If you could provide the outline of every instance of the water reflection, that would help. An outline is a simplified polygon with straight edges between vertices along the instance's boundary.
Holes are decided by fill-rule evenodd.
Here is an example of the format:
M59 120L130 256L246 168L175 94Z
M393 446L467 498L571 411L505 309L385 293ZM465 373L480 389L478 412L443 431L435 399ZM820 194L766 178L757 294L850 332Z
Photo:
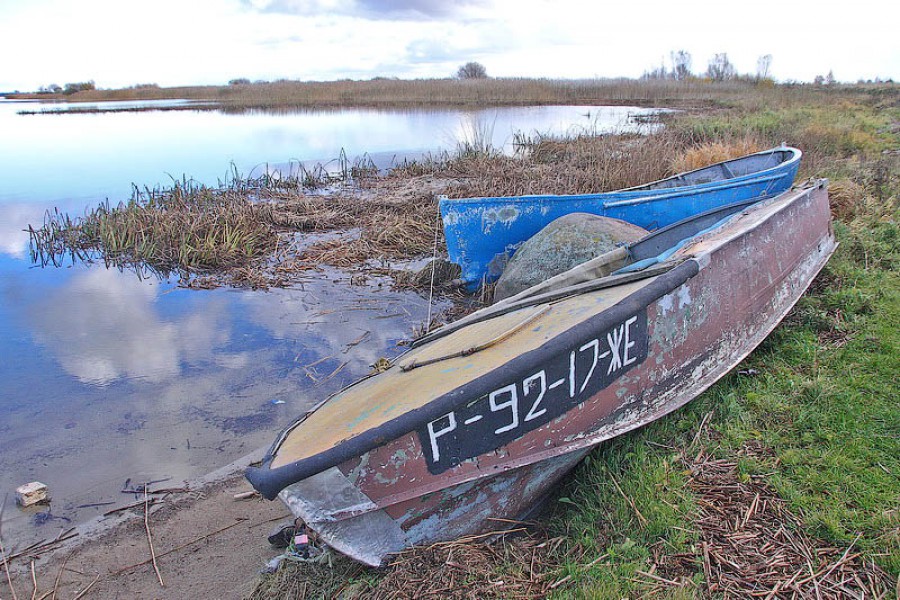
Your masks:
M14 270L8 258L0 261L0 391L0 492L34 479L49 484L56 500L53 513L80 521L99 512L77 506L104 501L122 502L122 481L170 478L175 482L202 474L271 441L273 432L347 383L365 374L377 357L392 357L404 349L396 344L426 318L427 302L415 294L390 292L387 288L351 286L347 277L335 272L320 273L297 288L264 292L217 290L203 292L181 289L98 266L48 270ZM24 512L6 511L3 534L22 538L37 535Z
M219 111L167 111L55 115L18 115L23 104L0 100L0 183L0 203L19 201L50 203L65 199L110 198L113 202L130 197L132 183L152 186L165 185L186 175L209 185L224 179L232 162L242 173L295 160L328 162L345 150L350 157L365 154L407 155L455 148L459 141L471 138L472 123L487 124L494 147L510 147L515 132L562 134L573 128L601 131L641 129L634 116L652 114L654 110L630 107L553 106L496 108L477 110L404 110L344 109L324 111L302 110L287 112L253 111L230 113Z
M37 226L42 223L45 210L41 205L20 202L4 204L0 203L0 254L5 254L17 258L26 258L29 236L26 228L30 224Z
M230 332L224 324L222 299L215 299L179 318L177 322L164 320L155 308L160 287L140 280L132 274L101 268L80 272L60 287L27 304L26 314L35 341L53 354L64 370L84 383L104 385L123 377L158 383L179 374L183 364L194 364L207 360L229 340Z
M176 482L203 474L271 441L273 432L344 385L368 372L377 358L394 356L404 349L397 344L426 319L428 303L416 294L391 292L386 285L353 286L347 276L333 271L314 273L296 288L261 292L231 290L193 291L95 265L74 264L63 268L34 268L27 257L27 226L42 224L44 211L55 207L74 216L108 197L113 203L130 195L131 181L151 185L184 174L214 185L234 163L245 175L259 164L285 164L294 159L327 161L346 149L348 154L368 152L384 165L397 158L449 147L488 129L494 146L510 143L514 130L562 133L571 127L594 127L595 107L552 107L454 111L392 111L356 110L228 113L194 111L17 116L22 103L0 102L0 317L0 496L25 482L39 480L49 485L55 500L53 513L79 521L98 514L99 509L78 506L105 501L123 502L122 482L170 478ZM21 542L37 535L26 512L6 510L3 534ZM615 108L603 117L609 127L620 127L636 109Z

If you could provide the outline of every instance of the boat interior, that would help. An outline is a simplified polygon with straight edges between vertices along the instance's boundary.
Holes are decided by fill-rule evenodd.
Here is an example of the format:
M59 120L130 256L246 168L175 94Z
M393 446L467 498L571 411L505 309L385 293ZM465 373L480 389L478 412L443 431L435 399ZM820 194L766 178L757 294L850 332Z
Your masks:
M569 296L612 287L640 279L658 275L674 267L667 259L696 236L717 227L733 215L758 202L758 197L718 207L693 216L652 232L632 244L616 248L563 273L550 278L517 294L441 328L415 341L411 346L415 348L445 336L463 327L529 306L554 301Z
M722 162L655 182L631 188L623 191L633 191L676 188L680 187L728 180L754 174L777 166L791 159L795 154L795 150L784 148L746 156Z

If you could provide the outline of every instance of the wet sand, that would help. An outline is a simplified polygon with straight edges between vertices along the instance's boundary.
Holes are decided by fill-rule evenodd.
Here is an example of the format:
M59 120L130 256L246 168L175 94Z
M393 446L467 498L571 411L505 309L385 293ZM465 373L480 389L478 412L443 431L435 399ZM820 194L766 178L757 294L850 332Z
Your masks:
M159 581L152 564L142 507L129 511L127 516L110 523L93 522L78 527L79 535L33 561L37 590L35 594L29 558L16 559L11 565L12 581L18 598L74 598L86 590L82 598L151 598L155 599L196 598L244 598L254 589L257 572L280 551L270 546L265 538L279 522L291 520L288 509L279 501L269 502L257 497L247 500L236 500L233 495L252 490L241 474L242 467L263 454L259 451L191 485L192 493L173 497L149 510L149 527L163 585ZM5 574L0 579L0 599L10 596Z

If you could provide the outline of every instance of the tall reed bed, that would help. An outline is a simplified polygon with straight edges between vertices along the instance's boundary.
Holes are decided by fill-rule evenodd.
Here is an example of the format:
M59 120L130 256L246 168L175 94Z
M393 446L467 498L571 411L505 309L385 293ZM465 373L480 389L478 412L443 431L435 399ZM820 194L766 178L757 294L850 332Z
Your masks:
M285 80L222 86L190 86L166 88L148 86L115 90L88 90L58 98L70 102L113 100L191 99L217 102L229 109L296 107L314 108L352 106L391 107L536 105L547 104L632 104L681 107L740 106L755 109L823 103L840 96L858 99L872 94L872 88L864 86L834 86L830 89L808 85L757 85L750 81L715 82L696 79L682 81L660 80L604 79L567 80L563 79L509 78L469 80L439 79L408 80L376 78L372 80L311 82ZM55 98L51 95L31 94L19 97ZM874 89L889 89L894 86L888 85Z

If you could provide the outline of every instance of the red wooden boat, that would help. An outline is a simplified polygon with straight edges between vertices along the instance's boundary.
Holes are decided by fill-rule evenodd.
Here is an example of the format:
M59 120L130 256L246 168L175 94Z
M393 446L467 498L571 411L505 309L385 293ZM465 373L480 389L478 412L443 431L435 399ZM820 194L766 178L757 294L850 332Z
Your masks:
M364 379L328 399L281 433L261 466L247 470L248 480L270 500L278 496L332 547L366 564L377 565L402 548L498 529L498 519L516 519L527 513L590 449L602 441L644 425L686 404L734 367L768 335L800 297L835 249L825 180L769 199L737 203L697 215L651 234L628 247L616 249L522 293L427 335L383 373Z

